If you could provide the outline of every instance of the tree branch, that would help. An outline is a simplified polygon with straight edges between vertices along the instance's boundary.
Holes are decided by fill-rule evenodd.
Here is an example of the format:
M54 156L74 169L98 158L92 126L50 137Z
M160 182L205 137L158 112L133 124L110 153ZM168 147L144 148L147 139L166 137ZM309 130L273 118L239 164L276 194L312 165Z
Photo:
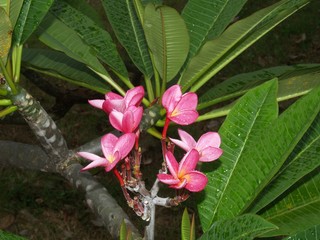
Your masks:
M141 238L139 232L131 222L126 214L104 187L99 183L96 180L90 173L80 171L83 166L77 163L72 163L68 166L64 168L62 167L56 168L58 167L50 168L48 167L50 160L44 152L39 146L8 141L0 141L0 164L6 166L13 166L18 168L45 171L57 172L64 177L76 188L85 191L86 201L91 209L102 219L104 224L110 232L114 238L118 238L122 220L124 219L128 227L130 227L135 240ZM66 159L65 161L70 163L70 160Z

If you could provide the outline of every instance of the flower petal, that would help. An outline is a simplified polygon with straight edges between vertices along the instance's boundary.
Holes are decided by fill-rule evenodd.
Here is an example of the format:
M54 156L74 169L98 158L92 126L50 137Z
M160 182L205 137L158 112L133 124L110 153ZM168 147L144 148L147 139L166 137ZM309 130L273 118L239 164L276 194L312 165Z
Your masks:
M174 185L170 185L170 188L180 189L185 187L187 183L187 180L183 178L179 183Z
M180 129L178 129L178 133L182 141L186 143L189 147L189 151L190 150L195 147L196 143L196 142L192 136L185 131L184 131Z
M119 151L120 155L121 160L122 159L126 157L132 149L134 145L135 141L135 139L136 135L133 133L127 133L123 135L122 135L118 140L114 148L115 151Z
M202 191L205 187L208 181L206 175L198 171L193 171L184 176L187 180L187 184L185 186L186 189L192 192L197 192Z
M180 183L180 180L179 179L175 179L172 175L166 174L157 174L157 178L160 179L158 180L166 184L173 185L171 184L176 184Z
M118 140L118 138L114 135L110 133L105 135L101 138L101 148L104 155L106 157L112 154L113 154L115 146Z
M130 106L137 106L141 103L142 99L144 96L144 88L141 86L137 86L139 87L136 87L127 91L127 92L124 99L125 99L125 104L127 109Z
M180 125L188 125L194 123L198 117L198 112L194 110L185 110L183 111L177 112L176 111L174 116L168 116L169 119L174 122Z
M217 148L219 147L221 143L221 139L219 134L216 132L208 132L204 134L203 134L199 139L196 145L196 148L199 150L204 149L209 146Z
M222 155L223 151L222 149L213 147L207 147L200 152L200 156L199 161L204 162L208 162L213 161L217 159Z
M178 176L178 178L180 178L184 177L184 175L195 169L200 157L198 151L194 149L192 149L192 150L185 154L179 165Z
M118 111L114 110L110 112L109 117L109 121L112 126L116 129L120 131L122 131L122 127L123 113L122 113Z
M94 107L98 108L99 109L103 109L103 104L105 100L95 99L93 100L88 100L89 104L93 106Z
M176 109L180 110L178 111L189 110L196 110L196 109L198 102L198 98L196 94L192 92L189 92L182 95L181 99L177 105L176 104Z
M81 169L81 171L85 171L92 168L99 167L105 167L108 162L106 159L91 153L85 152L78 152L77 154L82 157L92 162L85 167Z
M115 151L112 156L112 161L110 162L109 160L108 163L105 167L105 171L108 172L114 168L115 166L121 159L119 151Z
M178 171L179 165L174 156L171 152L168 151L165 156L167 165L168 168L173 177L176 179L178 178L177 173L178 175Z
M162 97L162 104L165 109L166 109L167 113L167 114L171 114L171 113L175 108L178 103L181 99L182 95L181 88L179 85L173 85L173 86L167 89L164 93Z
M189 145L188 147L187 143L184 142L176 139L169 138L172 143L173 141L173 143L181 148L187 152L190 150Z

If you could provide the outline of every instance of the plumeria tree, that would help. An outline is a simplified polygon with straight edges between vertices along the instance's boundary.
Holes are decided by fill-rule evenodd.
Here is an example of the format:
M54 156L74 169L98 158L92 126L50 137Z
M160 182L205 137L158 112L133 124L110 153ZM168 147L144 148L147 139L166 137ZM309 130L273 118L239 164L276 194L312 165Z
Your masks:
M112 235L124 239L141 238L141 234L105 188L90 173L91 168L103 168L107 175L112 171L118 180L125 200L137 215L148 223L144 236L148 239L154 239L156 206L174 207L187 200L190 196L196 199L203 234L199 239L252 239L256 237L275 237L293 239L313 231L319 231L320 213L319 167L320 97L319 64L308 64L292 66L281 66L240 74L223 81L218 81L215 75L240 54L273 28L312 0L281 0L240 20L234 19L248 0L225 0L221 1L191 0L182 3L182 12L155 0L114 1L100 0L111 31L106 31L97 11L84 1L60 0L32 0L24 1L0 0L0 69L1 79L0 92L1 118L17 111L24 118L38 139L41 147L0 140L1 149L0 162L4 165L59 173L75 187L85 191L88 205L100 216ZM52 119L41 105L20 85L21 73L29 77L49 75L104 94L104 98L88 100L90 105L105 112L114 131L102 134L100 138L72 150L68 148L65 139ZM162 165L154 179L154 183L150 189L146 188L141 167L141 136L145 131L158 139L162 155ZM183 127L218 117L225 117L220 130L204 132L197 141ZM190 222L186 212L182 220L182 239L194 239L194 221ZM280 114L277 102L302 96L297 101ZM31 33L47 47L37 48L26 45ZM163 197L158 190L163 187L175 188L175 194ZM168 129L177 124L180 140L168 135ZM139 74L138 84L128 72L130 64ZM183 155L177 153L176 148L181 148ZM125 54L117 50L121 46Z

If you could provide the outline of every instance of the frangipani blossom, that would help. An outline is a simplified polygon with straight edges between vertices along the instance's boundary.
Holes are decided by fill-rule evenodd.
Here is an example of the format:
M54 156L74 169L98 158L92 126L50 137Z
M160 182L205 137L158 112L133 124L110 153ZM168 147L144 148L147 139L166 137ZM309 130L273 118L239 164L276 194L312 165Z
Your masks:
M92 162L82 169L82 171L97 167L104 167L106 172L112 170L119 161L127 156L132 149L134 145L135 141L135 133L129 133L125 134L118 138L114 135L109 133L103 136L101 140L101 146L103 154L105 158L103 158L94 154L86 152L78 152L77 154L84 158L85 158Z
M188 125L194 122L198 117L198 113L196 110L198 99L196 94L192 92L189 92L182 95L181 88L179 85L174 85L165 91L162 97L162 104L166 111L166 117L172 121L178 124L183 125Z
M123 113L119 111L115 110L111 111L109 115L109 120L111 125L116 129L124 133L131 133L135 131L139 125L141 121L143 113L143 107L129 106Z
M221 139L218 133L216 132L208 132L204 134L199 138L198 142L196 142L192 136L186 132L180 129L178 129L178 133L181 139L182 140L174 139L169 138L173 143L188 152L193 149L195 149L199 152L200 156L199 161L205 162L209 162L217 159L222 155L223 151L223 150L219 148L219 147L221 143Z
M139 86L134 88L127 91L124 97L112 92L108 92L105 96L105 100L99 99L89 100L89 103L93 106L97 108L102 109L108 114L113 110L115 110L124 113L126 109L127 109L131 106L139 106L144 96L144 88L141 86Z
M157 176L160 181L166 184L170 185L171 188L179 189L184 188L192 192L197 192L202 191L205 187L208 181L206 175L200 172L195 170L197 163L199 159L199 154L197 150L193 149L185 155L179 164L178 163L172 153L169 151L166 153L165 158L168 168L171 174L158 174Z

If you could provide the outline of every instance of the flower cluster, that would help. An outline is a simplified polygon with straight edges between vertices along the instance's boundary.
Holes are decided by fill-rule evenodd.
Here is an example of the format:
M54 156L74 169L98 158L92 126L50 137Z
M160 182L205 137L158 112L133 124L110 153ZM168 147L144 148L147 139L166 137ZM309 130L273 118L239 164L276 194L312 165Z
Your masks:
M182 94L180 85L174 85L164 92L161 102L166 111L166 119L162 134L162 150L166 168L157 175L158 180L172 188L179 189L185 188L191 192L198 192L204 189L208 181L207 176L196 169L198 162L209 162L218 159L223 151L219 148L221 141L219 134L215 132L208 132L201 136L197 142L189 133L179 129L178 132L181 140L169 138L171 143L178 146L186 152L181 161L178 163L173 153L173 149L167 146L167 130L171 121L179 125L188 125L194 123L198 117L198 113L196 109L198 101L197 94L190 92ZM107 172L113 169L122 184L130 177L128 171L139 169L140 160L138 144L139 136L139 126L143 113L143 108L140 104L144 96L144 91L143 87L139 86L128 91L124 97L111 92L107 93L104 100L99 99L89 100L90 105L103 110L109 117L110 124L117 130L123 133L119 138L110 133L102 137L101 142L101 146L104 158L91 153L85 152L78 152L80 156L87 159L92 162L82 169L83 171L96 167L104 167ZM125 170L120 174L115 167L121 159L126 159L124 168ZM129 156L134 146L136 146L130 159ZM134 175L139 177L139 174Z

